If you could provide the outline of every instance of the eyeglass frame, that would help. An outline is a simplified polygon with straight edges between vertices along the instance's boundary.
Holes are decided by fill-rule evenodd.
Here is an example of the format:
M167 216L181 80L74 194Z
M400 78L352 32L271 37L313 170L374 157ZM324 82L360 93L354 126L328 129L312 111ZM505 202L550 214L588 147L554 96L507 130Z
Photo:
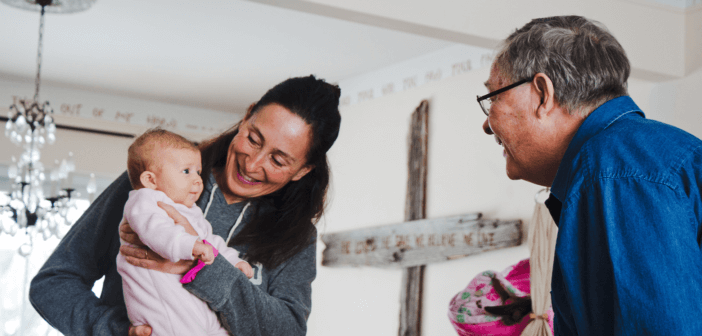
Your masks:
M530 78L524 79L494 91L488 93L488 94L481 96L477 96L477 101L485 115L489 117L489 111L486 110L481 102L482 101L497 95L511 89L533 80L537 76L533 76Z

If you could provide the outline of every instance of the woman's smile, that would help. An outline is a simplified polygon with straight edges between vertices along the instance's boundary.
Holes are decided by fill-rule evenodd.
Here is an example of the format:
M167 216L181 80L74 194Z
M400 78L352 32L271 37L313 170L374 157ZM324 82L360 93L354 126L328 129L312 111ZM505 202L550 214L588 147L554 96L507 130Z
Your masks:
M247 185L257 185L263 183L250 177L244 173L239 169L237 172L237 178L243 183Z

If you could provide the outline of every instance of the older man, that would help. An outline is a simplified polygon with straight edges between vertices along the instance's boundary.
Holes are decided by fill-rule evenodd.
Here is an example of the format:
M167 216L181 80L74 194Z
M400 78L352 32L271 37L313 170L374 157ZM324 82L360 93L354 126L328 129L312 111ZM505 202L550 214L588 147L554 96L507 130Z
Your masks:
M551 194L547 206L559 227L552 281L552 301L556 317L554 325L557 335L702 335L702 141L680 129L648 119L627 94L627 84L630 68L625 52L613 36L599 23L577 16L564 16L533 20L507 38L495 58L486 86L490 93L477 99L488 118L483 126L485 133L493 135L503 147L508 177L551 187Z

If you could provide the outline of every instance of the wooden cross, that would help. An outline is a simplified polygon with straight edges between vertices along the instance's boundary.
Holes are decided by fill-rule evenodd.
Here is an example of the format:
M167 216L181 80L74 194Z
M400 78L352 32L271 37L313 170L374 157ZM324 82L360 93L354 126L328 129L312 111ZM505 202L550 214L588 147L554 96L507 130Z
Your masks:
M422 295L425 264L455 259L495 249L520 245L522 238L522 220L504 221L482 219L480 213L435 219L426 219L426 206L428 123L429 102L424 99L412 115L409 145L409 169L405 211L405 222L396 224L325 234L321 237L326 246L323 254L322 265L331 267L350 266L403 267L399 336L420 336L421 330Z

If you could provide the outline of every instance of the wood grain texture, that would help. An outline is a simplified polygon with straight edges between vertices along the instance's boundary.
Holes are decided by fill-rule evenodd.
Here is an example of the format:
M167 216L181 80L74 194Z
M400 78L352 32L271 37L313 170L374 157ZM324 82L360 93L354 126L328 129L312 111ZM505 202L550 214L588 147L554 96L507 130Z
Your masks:
M421 323L423 296L423 285L425 265L411 267L403 270L402 278L400 324L399 336L421 336Z
M366 266L391 268L396 267L411 267L461 258L491 250L520 245L522 238L522 220L507 221L480 219L480 213L441 218L420 220L356 230L332 233L323 235L322 240L326 246L323 254L322 265L331 267Z
M408 169L408 181L406 193L405 216L405 221L417 220L426 218L426 200L428 157L428 132L429 104L428 100L423 100L413 113L411 119L409 142ZM421 320L423 289L423 282L424 266L415 266L403 270L402 282L400 322L399 336L419 336L421 332Z

